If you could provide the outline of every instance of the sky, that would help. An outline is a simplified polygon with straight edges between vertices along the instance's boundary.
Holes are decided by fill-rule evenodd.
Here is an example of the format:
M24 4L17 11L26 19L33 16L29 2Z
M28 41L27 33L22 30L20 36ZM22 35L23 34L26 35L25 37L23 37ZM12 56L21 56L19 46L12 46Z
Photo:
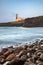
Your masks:
M17 13L19 17L26 18L30 17L43 16L43 0L0 0L0 23L4 22L15 21L16 15Z

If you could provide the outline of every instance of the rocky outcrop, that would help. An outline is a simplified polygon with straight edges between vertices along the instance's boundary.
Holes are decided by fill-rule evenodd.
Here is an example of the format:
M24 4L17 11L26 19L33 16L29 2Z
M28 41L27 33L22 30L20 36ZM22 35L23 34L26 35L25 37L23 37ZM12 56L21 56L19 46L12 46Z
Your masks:
M39 16L39 17L28 18L24 20L24 22L23 26L26 27L43 27L43 16Z
M19 26L26 27L43 27L43 16L41 16L37 17L27 18L19 22L20 21L16 22L18 21L14 21L6 23L0 23L0 26L12 26L21 27Z
M15 47L12 46L7 48L3 48L0 52L0 65L43 65L43 40L39 41L37 41L31 44L21 46L13 48ZM2 51L3 51L3 52L2 53Z

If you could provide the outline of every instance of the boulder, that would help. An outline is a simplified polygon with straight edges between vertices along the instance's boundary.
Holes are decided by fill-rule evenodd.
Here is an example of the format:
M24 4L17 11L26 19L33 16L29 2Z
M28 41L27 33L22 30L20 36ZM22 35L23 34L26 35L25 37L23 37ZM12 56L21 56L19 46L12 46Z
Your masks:
M16 48L15 47L14 51L16 54L20 53L23 49L21 46Z
M41 53L40 58L42 61L43 59L43 53Z
M24 65L36 65L30 61L31 62L25 62Z
M29 53L27 53L27 57L30 58L31 56L31 54Z
M24 61L27 59L27 55L22 55L20 59Z
M21 58L18 58L11 60L10 63L6 64L9 65L24 65L24 62L26 62L20 59Z
M0 56L3 55L2 51L1 53L0 51Z
M5 57L6 57L12 53L13 53L13 50L9 50L7 51L3 54Z
M20 57L23 55L26 55L27 53L27 51L25 50L24 50L20 51L21 52L17 55L15 56Z
M9 61L5 61L7 62L3 63L3 65L8 65Z
M8 55L8 58L7 56L6 61L10 61L14 59L16 56L13 52L12 54Z
M36 64L39 65L43 65L43 63L38 63L40 64Z
M4 54L7 50L8 52L8 48L3 48L1 52Z
M5 59L4 58L0 58L0 62L1 64L4 63Z

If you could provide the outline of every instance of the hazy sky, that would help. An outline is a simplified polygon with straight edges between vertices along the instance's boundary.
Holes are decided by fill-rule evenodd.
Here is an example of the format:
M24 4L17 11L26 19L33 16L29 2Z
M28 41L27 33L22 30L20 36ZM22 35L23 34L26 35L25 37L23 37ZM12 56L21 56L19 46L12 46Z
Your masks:
M16 12L19 16L20 17L24 17L24 18L38 16L43 15L43 0L0 0L0 22L6 22L10 21L15 20Z

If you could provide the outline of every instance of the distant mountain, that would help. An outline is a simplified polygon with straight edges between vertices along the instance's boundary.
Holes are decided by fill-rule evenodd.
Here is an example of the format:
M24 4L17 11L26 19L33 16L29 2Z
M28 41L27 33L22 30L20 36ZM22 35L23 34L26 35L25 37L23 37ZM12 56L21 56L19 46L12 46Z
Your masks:
M17 22L18 21L14 21L6 23L0 23L0 26L16 26L29 27L43 27L43 16L40 16L38 17L26 18L27 19Z

